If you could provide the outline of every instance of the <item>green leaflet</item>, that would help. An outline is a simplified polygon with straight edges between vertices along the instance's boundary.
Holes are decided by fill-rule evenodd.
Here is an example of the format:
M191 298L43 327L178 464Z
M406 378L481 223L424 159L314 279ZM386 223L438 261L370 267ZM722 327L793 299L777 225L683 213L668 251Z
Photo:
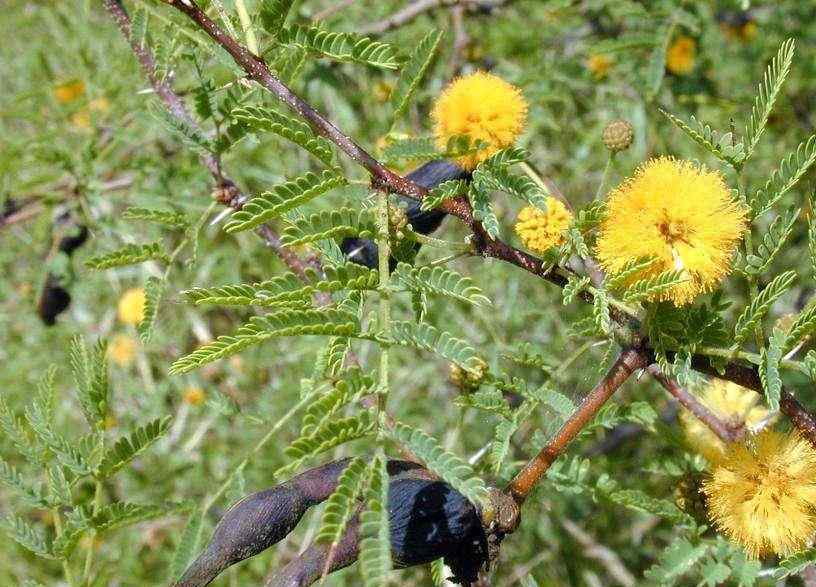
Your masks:
M95 270L100 270L136 264L151 260L158 260L166 263L169 262L169 257L164 251L160 242L151 243L141 245L133 244L129 244L109 253L95 256L85 261L86 267Z
M411 53L409 61L404 65L395 86L390 95L390 103L393 109L392 128L406 111L416 91L432 61L441 40L444 35L444 31L438 30L430 30Z
M437 440L424 432L402 423L398 422L387 433L392 440L406 447L415 455L432 471L476 505L486 505L488 493L485 484L480 478L475 476L472 467L455 455L446 451Z
M667 111L659 110L665 116L678 128L687 134L691 139L710 153L735 168L739 168L746 157L744 143L735 143L734 137L731 132L721 134L714 130L707 124L697 120L692 114L690 118L691 122L687 123Z
M784 42L766 70L762 81L757 88L757 93L750 118L746 126L744 134L747 146L746 160L751 156L765 128L768 119L784 82L790 70L795 47L795 42L792 38Z
M453 270L442 266L432 267L414 267L405 263L399 263L392 276L395 283L407 289L414 291L421 291L430 295L444 295L468 303L479 306L490 306L491 302L474 283L471 279L460 274Z
M361 522L360 529L361 538L359 558L364 587L380 587L387 584L392 567L390 535L388 508L388 497L389 479L386 460L382 454L378 454L371 463L370 470L370 482L365 495L366 506L360 517Z
M346 184L345 178L334 171L324 171L320 176L308 171L305 175L276 186L272 191L266 192L249 200L240 211L235 212L225 227L226 231L230 233L248 230L258 226L269 220L280 217L284 213L296 208L335 188Z
M347 312L331 309L322 310L305 310L281 311L261 316L256 316L240 327L234 334L221 336L214 341L175 361L170 369L170 374L181 374L192 370L212 361L233 355L253 345L258 344L270 338L286 336L317 335L350 336L359 332L360 326L357 317Z
M338 210L325 211L297 220L285 229L281 239L285 246L296 246L326 239L334 239L352 236L358 236L362 238L374 238L377 233L376 223L372 212L368 210L359 211L348 208L342 208Z
M122 437L110 448L104 454L98 472L100 478L110 477L148 448L168 431L172 418L168 416L156 419L141 427L137 428L127 435Z
M480 360L474 348L465 341L425 323L416 324L411 322L401 321L396 321L391 324L392 343L404 346L411 346L416 348L430 351L456 364L467 371L475 372L479 370Z
M391 45L349 33L333 32L314 27L309 27L298 25L293 25L288 28L281 30L278 36L279 41L284 44L295 45L338 61L345 62L355 62L386 69L398 69L397 52Z
M332 144L326 139L314 133L309 125L298 119L285 116L270 108L257 106L237 107L230 115L239 122L245 125L254 132L272 132L300 146L328 166L332 166L333 160L333 151Z

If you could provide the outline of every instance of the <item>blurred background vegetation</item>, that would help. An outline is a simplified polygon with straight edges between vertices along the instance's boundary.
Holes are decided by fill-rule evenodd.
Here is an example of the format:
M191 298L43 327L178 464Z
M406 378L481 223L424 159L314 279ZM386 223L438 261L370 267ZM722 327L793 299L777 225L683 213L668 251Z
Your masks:
M81 418L68 365L71 338L110 340L112 402L106 427L111 438L157 417L174 416L168 434L102 489L108 497L143 503L200 502L213 492L236 463L300 397L300 379L309 376L322 340L309 337L277 340L187 375L168 377L170 363L211 337L230 332L248 316L246 311L207 310L181 303L177 292L194 286L259 281L286 270L280 261L252 232L230 235L206 222L197 237L197 256L188 247L174 263L152 338L145 344L116 311L123 294L160 272L155 262L95 273L81 261L131 242L163 241L169 251L179 242L179 233L121 216L130 205L174 209L196 220L210 208L212 180L191 148L168 131L150 104L155 101L128 47L99 1L5 0L0 25L0 208L5 212L0 227L0 394L19 415L48 366L56 364L56 426L71 438L81 434ZM652 154L672 154L714 164L658 111L697 116L724 130L732 119L745 120L765 66L786 38L798 40L792 72L745 181L761 185L778 160L813 132L816 120L816 20L812 1L517 0L492 9L474 7L462 14L465 37L454 35L451 9L432 10L382 38L408 50L432 27L448 29L442 51L399 133L429 135L428 105L456 70L490 69L521 88L530 104L529 126L521 141L536 165L578 207L594 199L609 155L599 138L606 123L621 117L635 125L635 143L615 160L605 184L612 187ZM671 501L694 461L677 438L671 403L662 389L647 381L626 385L606 423L638 422L644 401L670 422L630 436L599 425L581 436L558 469L525 506L522 528L506 542L492 585L586 585L718 582L712 570L723 561L736 570L725 582L751 584L758 567L734 562L740 554L716 538L696 571L685 576L643 575L655 565L673 566L664 552L682 536L673 522L607 502L587 488L603 478ZM541 373L506 363L501 354L526 342L550 361L557 389L577 403L610 363L611 345L574 335L570 326L589 311L578 303L563 306L561 291L500 262L464 257L451 266L473 278L495 305L489 312L439 299L429 303L430 321L471 342L497 373L508 369L535 384ZM449 381L448 364L405 348L396 353L390 410L402 420L428 431L459 455L472 456L492 439L496 418L454 405L460 391ZM379 150L391 124L386 99L393 73L312 59L292 85L305 98L367 148ZM178 512L105 534L97 546L94 585L150 585L166 583L186 517ZM127 2L146 11L152 46L178 92L191 102L202 79L218 89L235 80L236 68L161 2ZM225 157L224 168L251 195L309 168L308 156L279 139L245 140ZM46 276L57 261L55 240L66 212L90 229L90 241L74 253L71 308L49 328L36 316L37 300ZM207 521L210 527L235 497L276 483L271 473L285 462L283 450L299 431L296 417L244 469ZM288 561L309 541L320 518L312 514L283 544L226 572L216 585L258 585L269 569ZM60 563L38 558L11 540L0 541L0 586L32 580L44 585L65 584ZM403 0L358 0L331 14L325 24L333 30L356 31L403 8ZM504 479L542 445L558 414L542 408L514 436ZM774 309L776 317L798 310L814 289L810 277ZM776 262L791 268L805 267L803 230ZM304 23L335 3L324 0L297 1L293 18ZM667 30L669 69L654 64L654 30ZM28 476L37 474L0 434L0 454ZM519 205L499 199L496 210L508 237ZM365 191L351 185L313 205L327 208ZM398 578L405 585L430 585L427 569L410 569ZM0 491L0 511L27 512L12 492ZM464 228L449 220L440 233L448 240L461 240ZM358 584L353 570L327 578L330 585ZM373 349L362 342L354 348L365 365ZM46 513L29 516L30 521L50 528L52 519ZM351 176L365 180L363 172L342 161ZM400 300L397 313L410 314L409 300ZM90 501L93 487L80 486L76 491ZM77 546L80 559L92 545L86 540ZM235 17L231 0L222 0L226 11ZM788 197L802 201L803 186ZM424 249L421 260L440 254ZM370 450L363 444L341 452Z

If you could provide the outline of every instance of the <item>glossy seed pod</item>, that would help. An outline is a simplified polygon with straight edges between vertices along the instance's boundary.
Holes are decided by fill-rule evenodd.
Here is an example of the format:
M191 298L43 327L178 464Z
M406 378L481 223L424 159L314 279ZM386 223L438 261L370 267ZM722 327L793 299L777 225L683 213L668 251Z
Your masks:
M452 162L445 160L435 160L426 163L409 173L406 177L420 186L431 189L446 181L470 178L470 173ZM438 210L422 211L420 202L403 196L399 196L401 202L406 204L405 212L409 224L414 231L425 235L430 234L439 228L446 214ZM367 239L347 238L342 241L340 248L350 261L371 268L377 268L378 262L378 246L372 241ZM396 262L393 258L389 261L392 269L396 266ZM418 251L420 247L417 243L414 248L414 254Z
M391 537L392 557L396 567L407 567L429 563L442 557L454 574L453 580L460 583L476 581L479 570L486 564L488 557L487 540L478 510L460 493L443 481L423 479L402 478L393 480L389 486L389 516Z
M55 325L57 317L69 307L71 300L70 293L62 286L58 277L53 274L49 273L39 299L38 303L37 312L44 325L51 326Z

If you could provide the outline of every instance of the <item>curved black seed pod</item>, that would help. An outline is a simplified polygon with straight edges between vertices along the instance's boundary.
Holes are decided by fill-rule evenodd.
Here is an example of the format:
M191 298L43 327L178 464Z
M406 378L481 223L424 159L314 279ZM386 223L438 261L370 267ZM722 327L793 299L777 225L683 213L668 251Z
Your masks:
M409 173L406 177L420 186L431 189L446 181L460 179L470 179L470 173L452 162L445 160L434 160L426 163ZM414 231L423 234L430 234L439 228L446 215L443 211L436 210L422 211L420 202L400 195L399 199L407 204L406 215L408 222ZM377 268L378 248L376 244L369 239L347 238L342 241L340 248L350 261L371 268ZM392 269L396 266L396 261L392 258L390 262ZM417 244L414 249L416 253L421 247Z
M88 228L84 225L79 225L75 227L75 234L70 234L63 237L60 241L58 246L60 251L70 255L78 248L86 242L89 233Z
M454 573L453 581L461 583L475 582L479 571L488 561L488 543L479 513L471 502L445 482L437 480L402 478L392 481L389 486L389 515L393 561L397 567L407 567L429 563L441 556Z
M57 316L63 312L69 307L71 300L70 293L62 286L59 278L53 274L49 273L39 299L38 304L37 312L43 323L48 326L53 326L56 322Z
M351 459L342 459L307 471L278 486L245 497L230 508L216 526L212 539L205 550L187 570L177 583L176 587L201 587L208 584L223 570L236 563L259 553L280 541L293 530L308 508L325 500L334 491L338 478Z

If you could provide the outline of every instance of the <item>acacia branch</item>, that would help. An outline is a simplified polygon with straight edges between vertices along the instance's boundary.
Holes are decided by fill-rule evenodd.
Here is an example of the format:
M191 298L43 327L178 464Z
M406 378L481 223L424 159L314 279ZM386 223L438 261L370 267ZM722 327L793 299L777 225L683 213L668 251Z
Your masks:
M154 92L164 105L169 114L192 128L199 128L198 124L188 111L183 101L167 82L158 76L155 59L149 47L133 37L131 20L121 0L103 0L103 4L127 41L143 72ZM216 183L216 191L219 201L235 209L240 209L247 199L235 183L223 171L220 159L211 153L204 153L200 158L203 165L208 169ZM269 225L263 225L256 231L289 268L301 278L305 276L306 263L291 250L283 246L277 233Z
M593 418L619 387L628 380L635 370L646 367L649 363L647 353L638 349L628 349L621 352L613 365L604 377L589 393L579 407L562 426L553 438L514 478L508 485L505 491L511 494L518 504L523 503L535 485L544 475L558 456L562 454L567 446Z
M427 193L426 189L388 169L274 76L261 58L253 54L228 35L201 10L194 0L163 0L186 15L232 56L235 61L250 77L272 93L311 125L315 132L328 139L369 172L372 177L372 187L394 192L421 201ZM545 265L543 261L500 240L491 238L473 217L469 204L464 197L446 200L438 209L461 219L473 232L476 251L482 256L500 259L561 287L567 283L567 279ZM712 366L707 357L694 355L691 363L696 370L738 383L761 393L763 389L756 369L732 362L727 365L724 374L720 374ZM781 409L799 430L816 446L816 421L791 394L783 390L780 405ZM639 332L640 326L636 317L613 306L610 310L611 317L619 327L616 337L626 345L645 346L648 342ZM585 290L580 296L591 303L593 295Z
M668 378L658 364L653 364L648 367L649 373L684 407L704 424L719 438L724 442L729 443L737 441L743 437L745 430L743 426L736 428L725 423L700 402L698 398L679 385L676 381Z

